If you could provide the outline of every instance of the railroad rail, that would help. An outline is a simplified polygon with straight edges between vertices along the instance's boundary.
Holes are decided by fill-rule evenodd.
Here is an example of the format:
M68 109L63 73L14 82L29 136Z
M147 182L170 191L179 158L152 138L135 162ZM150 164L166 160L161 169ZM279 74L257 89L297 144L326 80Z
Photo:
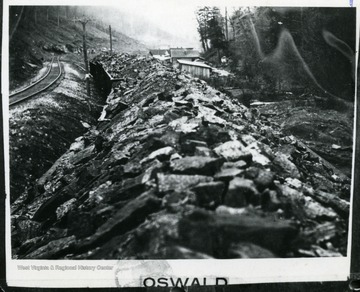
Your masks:
M83 71L86 72L86 69L77 63L75 62L73 62L73 66L74 65Z
M62 74L62 70L60 61L60 57L58 57L57 62L57 67L54 67L54 56L46 74L41 78L37 81L28 86L23 89L9 95L10 99L9 100L9 106L12 106L41 93L47 90L51 86L60 78ZM53 68L58 68L56 69Z
M10 94L9 93L9 97L11 97L19 94L23 92L36 85L46 78L49 74L51 70L52 65L55 57L53 57L49 66L48 65L48 69L44 76L39 79L38 80L23 88L17 91Z

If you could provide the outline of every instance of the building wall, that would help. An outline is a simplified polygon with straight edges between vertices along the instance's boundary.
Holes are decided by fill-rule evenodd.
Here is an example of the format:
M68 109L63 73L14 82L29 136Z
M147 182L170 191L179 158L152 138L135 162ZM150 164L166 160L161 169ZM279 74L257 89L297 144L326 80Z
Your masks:
M181 70L183 70L187 72L196 77L201 78L210 78L210 69L208 68L201 67L189 65L181 64Z

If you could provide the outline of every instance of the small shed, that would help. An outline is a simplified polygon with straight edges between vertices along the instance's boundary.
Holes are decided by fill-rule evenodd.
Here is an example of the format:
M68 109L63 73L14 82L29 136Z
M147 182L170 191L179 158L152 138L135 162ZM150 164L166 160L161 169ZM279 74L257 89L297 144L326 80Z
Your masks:
M181 60L194 61L198 58L200 57L200 52L191 48L171 48L170 51L170 55L172 63L174 66L178 66L179 63L176 61Z
M151 56L157 59L162 60L166 60L170 59L170 55L169 50L163 49L153 49L155 50L150 50L150 52L149 52Z
M212 67L202 62L191 61L183 60L177 60L181 70L185 71L196 77L203 79L206 78L210 78L210 74L212 69Z

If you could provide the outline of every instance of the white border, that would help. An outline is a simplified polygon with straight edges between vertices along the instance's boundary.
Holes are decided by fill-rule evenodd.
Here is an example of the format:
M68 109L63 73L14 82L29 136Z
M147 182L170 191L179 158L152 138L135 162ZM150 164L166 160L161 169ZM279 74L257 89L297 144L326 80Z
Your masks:
M15 260L9 261L7 279L9 286L44 287L144 287L144 280L149 277L155 279L158 286L157 278L165 277L170 285L169 277L175 279L180 278L184 281L189 278L188 284L192 282L194 277L198 278L201 284L205 276L208 285L215 285L215 278L226 278L228 285L240 284L263 283L298 282L327 281L345 281L349 274L349 258L339 258L279 259L252 259L230 260L134 260L125 261L105 260L84 260L78 261L56 260ZM94 266L94 271L69 271L56 270L56 265L62 266L81 265ZM19 264L26 265L33 265L50 267L48 271L30 270L26 271L16 269ZM99 265L113 266L112 270L105 271L98 269ZM151 286L153 282L149 281L146 285ZM50 270L53 265L55 270ZM224 283L219 280L219 284Z
M348 256L340 258L259 259L221 260L163 260L127 261L105 260L98 261L90 260L73 261L67 260L11 260L11 243L10 236L6 236L6 252L7 280L8 286L43 287L128 287L143 286L142 280L147 277L186 278L207 278L207 284L213 284L215 277L226 277L229 284L284 282L339 281L345 281L350 273L351 233L350 229L348 240ZM9 16L8 9L10 5L103 5L118 5L127 1L144 1L142 0L103 0L99 1L79 0L36 0L32 1L18 0L4 0L2 60L2 83L4 127L5 177L6 193L10 193L9 169L8 100L9 68L8 64L9 52ZM226 0L227 6L273 6L346 7L350 7L350 1L328 0L286 0ZM55 271L19 270L17 265L49 266L60 266L80 265L95 266L94 272L88 271ZM183 5L224 5L224 1L218 0L182 0ZM10 199L6 197L6 234L10 234ZM359 46L359 19L360 13L358 9L357 14L357 49ZM113 270L97 270L98 265L105 266L112 266ZM352 218L352 203L350 209L349 227L351 228ZM358 1L354 0L352 7L356 7ZM146 0L150 1L159 2L166 0ZM358 103L355 98L355 110ZM356 57L356 65L358 60L358 51ZM352 174L354 177L354 168Z

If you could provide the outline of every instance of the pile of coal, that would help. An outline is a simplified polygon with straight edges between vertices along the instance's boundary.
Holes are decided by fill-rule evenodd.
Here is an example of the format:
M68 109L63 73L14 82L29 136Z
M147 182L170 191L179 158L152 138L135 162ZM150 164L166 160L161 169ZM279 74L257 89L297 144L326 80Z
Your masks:
M77 138L66 153L39 179L31 194L25 192L12 206L13 257L25 259L53 259L57 258L78 259L249 258L342 256L346 254L350 180L336 171L292 136L286 136L264 117L250 111L241 103L210 87L207 83L153 59L125 54L112 56L104 54L96 59L111 76L121 79L113 83L112 89L97 125L91 127L85 135Z

